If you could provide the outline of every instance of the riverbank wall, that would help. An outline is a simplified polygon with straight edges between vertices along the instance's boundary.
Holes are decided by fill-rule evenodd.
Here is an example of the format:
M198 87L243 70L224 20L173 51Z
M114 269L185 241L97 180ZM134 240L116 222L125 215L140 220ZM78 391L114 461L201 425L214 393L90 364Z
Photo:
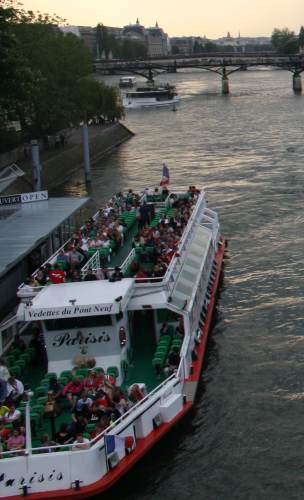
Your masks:
M63 184L77 171L84 168L82 137L82 130L80 128L69 131L64 147L61 145L55 148L45 150L41 145L40 150L40 160L42 167L42 188L51 190ZM123 124L119 122L108 125L98 125L89 127L89 143L91 164L100 160L105 156L111 153L123 143L133 137L134 133ZM11 163L15 161L21 169L25 172L24 176L20 177L0 194L12 194L32 190L32 167L30 158L24 158L24 152L20 160L20 150L18 159L12 161L12 155L6 154L6 158L9 158ZM0 162L3 166L3 157Z

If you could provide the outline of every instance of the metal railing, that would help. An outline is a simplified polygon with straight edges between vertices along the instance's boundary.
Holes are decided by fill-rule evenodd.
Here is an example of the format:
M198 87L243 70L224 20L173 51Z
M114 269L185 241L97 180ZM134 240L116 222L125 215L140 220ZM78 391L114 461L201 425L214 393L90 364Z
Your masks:
M87 443L88 449L91 448L98 443L100 447L100 439L104 438L108 434L109 434L123 422L133 415L137 419L137 410L143 406L146 402L150 401L155 396L173 380L177 378L177 374L175 372L149 393L141 400L134 405L116 420L108 427L98 435ZM19 450L1 452L0 455L4 458L13 458L11 455L23 457L33 454L45 453L48 450L66 452L73 451L74 443L69 444L48 446L32 447L26 448ZM133 422L131 418L130 423Z

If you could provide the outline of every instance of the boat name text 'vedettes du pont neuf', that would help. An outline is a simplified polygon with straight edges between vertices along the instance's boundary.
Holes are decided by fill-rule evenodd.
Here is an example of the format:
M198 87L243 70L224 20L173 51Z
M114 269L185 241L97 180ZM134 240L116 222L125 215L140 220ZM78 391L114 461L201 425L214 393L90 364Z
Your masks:
M18 290L20 301L17 313L18 343L2 355L10 375L21 381L24 371L38 382L30 386L8 411L17 413L16 421L1 421L1 437L0 498L15 499L26 495L34 499L87 498L106 491L164 436L193 406L201 371L222 265L225 248L217 214L207 206L205 192L193 186L183 191L168 191L168 169L164 168L163 187L137 192L118 193L76 232L71 239L34 273L31 283L23 283ZM3 429L10 435L8 440Z

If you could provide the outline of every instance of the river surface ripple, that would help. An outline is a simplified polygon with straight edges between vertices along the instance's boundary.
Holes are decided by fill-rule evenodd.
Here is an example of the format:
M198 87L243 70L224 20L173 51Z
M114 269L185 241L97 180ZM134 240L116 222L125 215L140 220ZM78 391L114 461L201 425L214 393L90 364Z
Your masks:
M113 154L94 166L92 196L97 205L109 198L113 192L130 188L142 188L160 183L162 161L169 165L173 188L194 184L205 188L211 208L218 211L223 233L229 242L215 320L195 407L192 414L143 459L105 498L131 500L173 499L242 500L302 499L304 495L303 435L304 392L303 277L304 258L303 253L304 218L303 205L304 165L303 120L304 98L293 94L291 87L291 74L283 71L249 71L234 73L230 78L231 96L220 96L220 80L216 75L196 72L165 76L166 80L175 83L182 100L177 112L167 109L129 111L125 123L137 134ZM71 195L85 195L83 176L81 172L60 192ZM108 77L105 81L117 83L118 77Z

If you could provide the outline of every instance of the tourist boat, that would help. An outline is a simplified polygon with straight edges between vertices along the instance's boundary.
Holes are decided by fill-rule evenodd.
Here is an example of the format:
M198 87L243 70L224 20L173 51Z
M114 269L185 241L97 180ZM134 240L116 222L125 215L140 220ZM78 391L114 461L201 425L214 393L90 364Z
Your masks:
M104 492L117 482L120 478L186 415L193 406L198 385L220 277L225 247L217 214L208 207L205 192L192 187L186 192L152 192L120 194L127 203L117 216L124 227L124 244L118 248L90 249L89 258L80 270L83 280L93 271L99 279L95 280L49 284L35 288L21 285L18 294L21 299L15 319L13 333L20 332L27 343L27 332L36 327L43 332L47 358L47 371L38 387L31 387L33 395L29 392L27 400L22 403L26 430L26 447L22 452L2 452L0 476L0 498L15 499L27 495L34 499L87 498ZM76 450L72 445L40 447L35 440L35 431L41 432L45 425L31 409L38 411L35 401L47 389L43 385L53 373L64 383L76 372L76 377L87 376L87 366L102 367L108 375L116 378L116 383L125 391L136 383L142 389L142 397L118 417L112 420L106 429L89 441L85 449ZM178 243L167 255L167 264L161 272L149 272L155 265L153 248L145 245L130 245L137 231L138 213L141 209L148 215L147 227L169 234L169 230ZM16 366L34 373L39 360L26 361L27 349L22 356L27 365L12 359L19 354L9 348L3 355L12 373L22 377ZM110 212L101 209L94 217L90 227L99 227ZM180 356L175 368L168 366L168 359L173 351ZM48 264L59 266L60 250L48 260ZM1 331L7 346L9 332ZM117 198L113 197L107 207L114 207ZM145 270L145 276L137 271L141 265ZM165 248L160 234L159 247ZM132 205L132 196L136 201L136 207ZM57 427L56 419L51 423Z
M136 77L132 76L127 76L125 77L121 77L119 81L119 87L122 88L130 88L136 85Z
M136 90L128 92L123 96L122 101L123 105L125 109L135 109L145 107L155 107L172 106L173 108L178 104L180 99L176 92L175 87L167 84L166 85L150 86L140 87L136 88Z

